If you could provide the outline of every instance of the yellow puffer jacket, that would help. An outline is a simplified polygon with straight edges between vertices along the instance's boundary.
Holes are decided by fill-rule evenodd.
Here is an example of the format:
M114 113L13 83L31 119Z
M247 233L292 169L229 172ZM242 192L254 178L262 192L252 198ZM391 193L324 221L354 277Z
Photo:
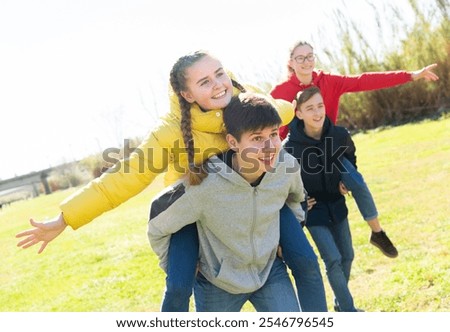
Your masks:
M166 171L165 178L166 185L171 184L182 177L188 168L187 156L180 126L181 120L181 112L176 94L171 94L171 111L161 119L159 125L152 131L127 160L123 160L116 164L113 170L92 181L62 202L60 206L67 224L76 229L88 223L103 213L112 209L139 193L152 183L156 176ZM225 130L221 109L203 112L196 103L191 108L192 131L195 147L195 162L199 164L212 155L222 152L228 149L224 134ZM274 100L269 97L278 110L284 126L288 124L293 118L294 112L291 104L283 100ZM249 91L261 93L261 91L252 86L244 86ZM240 91L234 87L233 94L237 95Z

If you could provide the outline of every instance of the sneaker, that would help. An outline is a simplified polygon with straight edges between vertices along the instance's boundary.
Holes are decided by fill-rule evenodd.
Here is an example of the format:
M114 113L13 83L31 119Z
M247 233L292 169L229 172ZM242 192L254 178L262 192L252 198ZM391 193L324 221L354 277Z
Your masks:
M370 243L372 244L381 250L383 254L387 256L387 257L394 258L398 256L398 252L397 250L388 237L384 231L379 231L381 232L372 232L370 239Z

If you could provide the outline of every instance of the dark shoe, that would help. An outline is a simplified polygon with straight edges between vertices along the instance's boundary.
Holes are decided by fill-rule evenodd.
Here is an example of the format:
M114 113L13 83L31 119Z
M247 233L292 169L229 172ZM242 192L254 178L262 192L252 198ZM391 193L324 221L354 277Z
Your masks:
M387 257L394 258L398 256L398 251L387 236L385 232L383 231L379 231L381 232L372 232L370 239L370 243L372 244L381 250L383 254L387 256Z
M334 311L337 312L341 312L340 307L338 305L334 305ZM365 312L364 310L357 308L355 308L356 312Z

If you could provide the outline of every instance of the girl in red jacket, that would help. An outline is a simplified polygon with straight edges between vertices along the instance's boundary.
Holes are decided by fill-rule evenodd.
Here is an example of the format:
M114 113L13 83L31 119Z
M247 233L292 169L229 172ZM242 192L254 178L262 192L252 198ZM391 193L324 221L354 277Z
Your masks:
M291 48L288 63L289 76L287 80L278 85L270 92L275 99L284 99L288 101L293 101L297 93L311 86L317 86L321 91L327 115L333 123L337 121L339 100L343 93L376 90L395 86L422 79L429 81L438 80L438 76L431 71L438 65L432 64L414 72L398 71L364 73L354 76L346 76L326 73L315 69L315 55L312 47L308 42L300 41ZM378 219L378 213L371 194L362 176L347 159L344 159L347 173L343 175L343 181L348 190L352 192L359 209L372 231L370 242L381 250L388 257L395 258L398 254L397 250L383 230ZM280 127L280 135L283 140L288 134L288 126Z

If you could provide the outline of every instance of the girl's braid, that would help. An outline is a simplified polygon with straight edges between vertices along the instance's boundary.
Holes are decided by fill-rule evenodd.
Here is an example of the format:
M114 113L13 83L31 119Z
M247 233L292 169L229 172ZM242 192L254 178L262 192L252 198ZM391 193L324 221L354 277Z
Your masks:
M205 52L197 51L195 53L181 57L174 65L170 73L170 83L174 92L176 93L180 105L181 115L181 128L184 142L187 150L188 158L188 172L190 184L195 185L199 184L207 175L203 168L195 165L194 158L195 153L194 146L194 141L191 126L191 105L181 94L181 92L186 90L186 80L185 73L187 68L188 68L205 56L209 54Z

